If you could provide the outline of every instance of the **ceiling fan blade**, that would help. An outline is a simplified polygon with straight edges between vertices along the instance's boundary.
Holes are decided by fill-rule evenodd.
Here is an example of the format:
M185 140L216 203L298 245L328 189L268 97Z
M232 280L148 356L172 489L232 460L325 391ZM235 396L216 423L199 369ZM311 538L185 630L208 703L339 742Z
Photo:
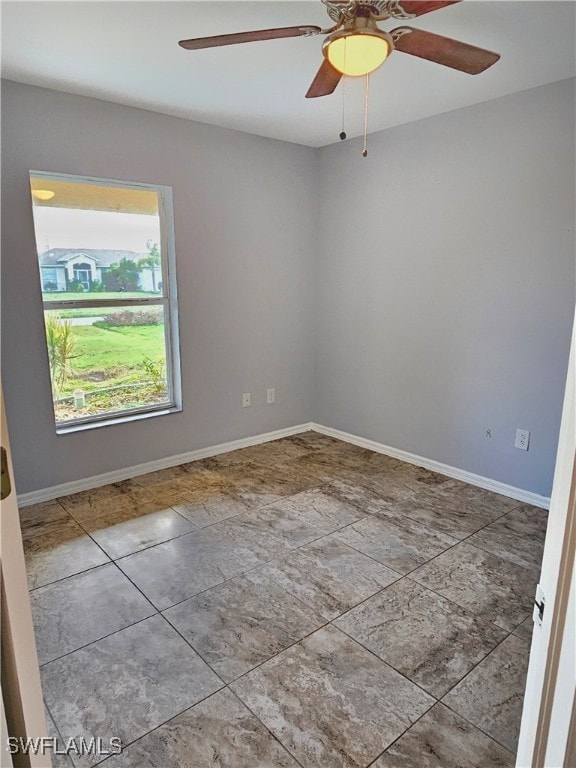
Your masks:
M259 30L184 40L179 41L179 45L188 50L194 50L257 41L291 37L316 35L321 32L321 28L317 26L304 25L297 26Z
M331 94L337 86L342 76L340 72L333 67L327 59L325 59L315 77L306 94L306 98L313 98Z
M493 65L500 58L499 54L425 31L408 27L403 27L392 30L395 50L400 51L450 67L469 74L478 74Z
M400 0L395 4L399 7L400 11L404 11L407 14L418 16L437 10L456 3L461 2L461 0ZM399 14L392 12L392 17L401 18Z

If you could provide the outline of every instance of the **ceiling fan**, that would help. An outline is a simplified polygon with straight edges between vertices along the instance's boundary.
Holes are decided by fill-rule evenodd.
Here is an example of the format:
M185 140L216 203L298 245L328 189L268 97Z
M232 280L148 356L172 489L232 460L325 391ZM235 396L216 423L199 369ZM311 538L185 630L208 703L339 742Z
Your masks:
M392 52L396 50L441 64L469 74L479 74L500 59L499 54L445 37L408 26L400 26L386 33L377 26L377 22L393 18L405 21L456 3L462 0L322 0L334 25L326 29L305 25L259 30L184 40L178 44L185 49L194 50L248 42L289 37L327 35L322 48L324 60L306 94L307 99L332 94L343 75L357 76L367 74L379 67Z

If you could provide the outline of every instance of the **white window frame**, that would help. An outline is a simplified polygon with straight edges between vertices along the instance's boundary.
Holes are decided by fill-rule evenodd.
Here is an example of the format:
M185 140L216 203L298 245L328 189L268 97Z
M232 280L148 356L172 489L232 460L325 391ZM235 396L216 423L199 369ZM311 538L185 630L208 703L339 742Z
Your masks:
M76 308L159 306L164 307L164 323L168 400L163 403L76 418L72 420L57 422L54 414L57 435L142 419L182 411L182 397L179 343L175 242L172 190L170 186L95 177L30 170L29 178L37 178L95 185L152 191L158 193L162 289L159 297L104 299L54 300L44 301L41 270L38 264L39 282L44 315L45 310L60 310Z

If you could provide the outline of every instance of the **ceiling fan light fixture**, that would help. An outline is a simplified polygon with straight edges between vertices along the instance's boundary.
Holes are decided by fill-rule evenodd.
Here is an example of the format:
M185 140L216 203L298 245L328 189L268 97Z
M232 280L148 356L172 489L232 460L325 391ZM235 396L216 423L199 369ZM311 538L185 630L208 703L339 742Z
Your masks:
M51 199L55 196L55 192L50 190L36 189L32 191L32 196L41 201L47 201Z
M336 32L328 37L323 44L323 54L336 70L347 76L360 76L370 73L382 65L394 48L391 35L373 26L365 28L345 29Z

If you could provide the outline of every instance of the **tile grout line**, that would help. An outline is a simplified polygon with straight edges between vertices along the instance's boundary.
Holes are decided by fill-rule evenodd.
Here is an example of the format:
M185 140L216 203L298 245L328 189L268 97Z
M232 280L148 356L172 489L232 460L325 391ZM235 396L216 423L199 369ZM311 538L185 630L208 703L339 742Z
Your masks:
M360 646L360 648L376 658L379 663L382 663L404 678L410 684L418 688L429 697L433 699L433 703L426 710L418 719L422 717L434 706L440 701L437 698L422 688L375 654L360 643L343 630L333 625L333 620L327 620L325 624L321 625L290 645L283 649L273 656L265 660L236 678L225 686L232 691L241 702L262 724L264 728L269 731L266 725L262 722L258 716L231 686L249 675L256 670L302 642L317 632L329 626L346 636L351 641ZM289 748L285 745L272 733L272 734L297 762L302 765L293 754ZM401 735L407 731L414 723L412 723Z
M450 712L463 720L499 746L507 751L511 756L516 757L515 753L503 745L492 736L473 723L465 717L448 706L441 700L437 700L434 704L406 729L405 731L386 747L384 751L377 756L366 768L372 768L379 759L387 753L390 749L395 744L404 736L423 718L430 713L433 708L440 705L446 707Z
M419 684L407 677L408 676L398 670L388 662L380 657L373 651L365 646L347 632L339 627L332 625L334 629L340 632L357 645L387 667L400 676L411 685L415 686L423 693L434 700L434 703L428 709L430 708L440 701L435 695L426 690Z
M398 585L401 581L405 579L426 591L428 591L441 599L445 600L463 611L475 620L480 620L480 616L469 609L463 607L440 594L435 592L426 586L421 584L410 578L409 574L404 575L399 575L399 578L379 590L375 593L362 600L348 609L338 616L331 619L331 623L338 621L343 618L348 614L360 607L360 606L376 597L380 596L392 587ZM501 631L507 633L504 637L500 640L484 655L483 659L492 652L496 646L500 644L507 635L513 633L491 622L487 623ZM354 640L368 649L359 639L349 636ZM386 662L395 669L396 669L390 662ZM340 627L336 627L337 629L341 629ZM343 631L348 634L345 630L340 630ZM460 678L459 682L464 678ZM463 677L467 674L466 672Z
M526 644L526 641L512 634L514 632L509 632L481 661L476 664L448 691L444 695L439 701L452 712L454 713L479 730L509 752L513 752L505 745L496 738L488 733L480 726L473 722L467 717L445 702L444 699L450 693L459 685L481 664L505 642L510 636L514 636L522 642ZM527 649L529 655L530 650L529 646Z
M442 704L454 714L461 718L470 725L475 728L479 731L485 736L493 741L497 744L515 757L516 757L516 752L512 750L507 746L506 746L499 741L493 736L489 734L481 727L471 721L466 717L442 701L438 702Z
M259 570L284 557L289 557L291 553L295 552L310 544L317 542L329 535L318 531L321 535L300 545L293 547L282 553L275 555L268 560L266 560L238 573L184 598L163 608L158 609L159 612L166 611L191 599L207 592L215 588L223 585L235 579L240 578L248 574ZM120 565L117 565L121 572L136 586L135 582L123 571ZM152 600L148 597L137 587L148 600L156 607ZM119 561L131 556L132 555L128 555L118 559ZM160 543L163 544L169 543L172 540ZM117 564L117 561L111 561ZM182 538L181 536L176 538ZM152 549L153 547L147 548Z
M105 566L111 565L115 561L109 560L106 562L80 570L46 583L28 589L29 594L45 588L54 585L83 574L89 573L90 571L94 571Z
M477 667L481 664L506 640L511 636L519 637L513 633L516 630L509 631L491 622L494 627L506 633L491 649L487 651L481 659L477 662L454 683L440 698L425 689L418 683L399 670L389 662L379 656L373 651L362 643L360 639L356 638L340 627L333 624L338 620L364 603L381 594L404 579L411 581L426 590L429 588L416 582L409 578L409 573L402 576L397 580L388 585L330 621L333 626L373 655L378 659L386 664L407 680L435 699L435 704L442 704L456 714L461 717L501 746L510 752L509 748L502 744L496 739L456 710L451 707L442 700L467 677ZM430 710L427 710L385 749L375 760L379 759L384 752L413 726L422 717ZM468 609L464 609L456 603L452 603L476 618L479 617ZM434 592L438 596L447 600L444 596ZM518 637L522 642L526 642L525 638Z
M122 753L144 738L153 734L158 730L195 707L207 701L214 696L225 691L230 692L240 703L257 721L272 738L292 757L294 756L281 741L264 725L260 719L226 683L222 687L213 692L159 724L145 733L140 735L135 739L122 745ZM107 755L103 760L93 765L100 765L110 758ZM294 757L295 762L302 768L301 763Z
M512 511L514 511L511 509L495 518L495 519L487 523L480 528L467 535L463 539L459 540L454 544L443 550L436 555L401 575L403 577L411 576L416 571L425 566L450 551L454 549L460 544L466 542L471 537L485 528L500 520ZM381 565L390 568L380 561L368 554L363 552L353 545L346 542L345 543L350 547L363 554ZM443 597L461 608L464 607L459 604L426 585L422 585L439 596ZM483 552L488 552L488 554L493 554L488 551L476 546L473 544L467 544ZM376 515L368 513L368 516L377 519L381 519ZM468 608L464 609L473 613L475 613ZM523 623L528 616L527 616L519 623ZM356 523L353 523L346 527L351 527ZM501 627L500 628L506 631L510 631L505 628ZM502 561L507 559L500 557ZM336 531L333 533L337 533L340 531ZM417 583L415 579L411 579ZM394 522L394 518L389 518L393 520ZM402 527L401 523L398 524ZM514 507L515 510L518 507ZM419 522L418 520L413 522ZM431 527L425 525L425 527ZM434 529L430 529L435 532Z
M145 551L159 545L190 534L195 533L199 530L191 521L186 519L190 524L194 526L194 530L175 535L165 541L159 542L156 543L130 553L115 558L107 552L92 534L98 531L89 531L83 523L79 519L75 517L73 513L63 507L67 513L82 529L85 533L104 553L112 562L137 553L141 551ZM170 506L165 506L161 511L170 510L178 514L177 510ZM122 522L130 522L134 519L139 519L135 517ZM184 516L180 515L178 516L182 517ZM113 527L112 525L107 527Z
M155 610L152 614L137 620L129 624L82 645L57 657L41 663L39 666L41 670L54 662L62 660L75 653L90 647L101 641L109 638L127 629L129 629L150 619L160 614L160 612Z
M469 534L462 539L456 544L450 547L419 566L418 566L407 573L406 576L411 576L414 572L427 565L438 558L442 555L451 550L456 548L459 544L464 543L473 536L491 525L496 522L502 519L511 512L518 507L514 507L513 509L509 510L483 526L477 530ZM497 556L487 550L480 547L477 547L473 544L468 543L468 546L471 546L483 552L487 552L493 556L499 557L499 559L508 562L506 559L500 556ZM460 607L464 607L454 601L438 592L430 587L425 587L436 593L441 597L444 597ZM524 623L526 617L519 623ZM509 631L503 627L498 627L507 631ZM417 583L416 579L411 579ZM490 622L498 626L495 622ZM426 586L425 584L420 586ZM473 611L470 612L474 613Z
M301 762L285 744L266 726L258 716L238 694L233 689L228 686L227 688L236 698L252 715L262 726L281 746L285 750L287 754L291 756L300 768L304 768Z
M161 611L159 611L153 615L160 615L166 622L199 657L220 680L222 683L222 687L201 699L191 706L186 708L144 734L143 734L133 741L126 744L126 748L132 745L132 744L166 724L186 711L201 703L222 690L229 690L251 713L268 733L293 757L292 753L288 749L267 727L230 686L231 684L236 682L260 667L296 645L319 630L327 626L331 623L326 619L325 623L315 628L302 637L292 643L281 650L273 656L264 660L246 672L227 683L213 667L207 659L202 654L180 631ZM137 622L134 622L131 626L146 620L145 618ZM108 637L123 630L117 630L117 631L106 636ZM84 648L100 640L97 640L92 643L83 646ZM191 599L197 595L195 595L186 599ZM65 654L61 658L70 654ZM126 629L129 627L125 627L122 629ZM299 761L297 761L299 766L300 765ZM219 584L214 586L221 586ZM169 610L169 608L163 610ZM175 606L170 606L171 608Z
M480 661L473 665L467 673L445 693L440 701L450 694L453 690L481 664L495 651L511 636L518 637L514 635L513 636L513 632L508 632L501 640L497 642L495 646ZM517 638L522 642L526 642L521 638ZM450 705L445 704L446 707Z
M63 737L60 729L44 696L42 697L44 706L47 710L57 735L57 739L65 743L65 741ZM76 767L70 756L66 754L66 761L74 768Z
M229 687L258 669L279 656L310 637L314 634L330 625L330 621L326 620L323 624L308 632L300 638L291 643L270 657L260 662L250 669L235 678L225 685Z
M381 757L387 753L390 748L404 736L423 718L430 713L433 708L437 706L440 702L437 700L409 726L396 738L386 746L386 748L374 758L374 760L370 762L366 768L371 768Z

